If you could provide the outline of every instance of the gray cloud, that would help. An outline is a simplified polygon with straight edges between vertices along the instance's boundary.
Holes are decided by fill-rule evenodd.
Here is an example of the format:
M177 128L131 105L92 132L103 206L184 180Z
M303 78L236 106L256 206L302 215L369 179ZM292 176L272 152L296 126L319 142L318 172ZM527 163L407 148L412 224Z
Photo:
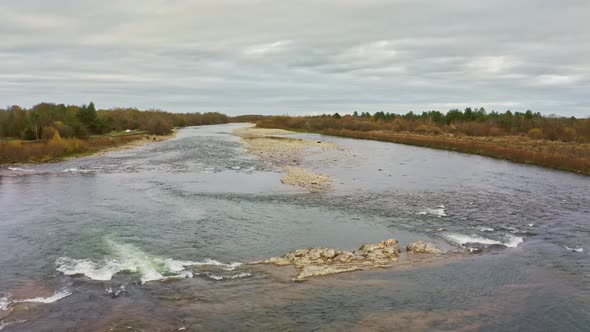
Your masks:
M316 0L286 1L264 0L175 0L84 1L64 0L40 1L0 2L0 103L30 106L41 101L85 103L92 99L101 107L127 106L156 107L176 112L219 111L235 114L254 113L279 114L367 111L407 112L470 106L482 106L500 111L530 109L548 114L590 116L590 20L590 1L570 0L427 1L423 0Z

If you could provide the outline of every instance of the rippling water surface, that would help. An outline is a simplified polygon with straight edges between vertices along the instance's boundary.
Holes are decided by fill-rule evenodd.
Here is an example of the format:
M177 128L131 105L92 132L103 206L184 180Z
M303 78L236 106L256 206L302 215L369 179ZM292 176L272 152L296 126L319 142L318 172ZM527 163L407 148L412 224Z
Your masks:
M464 154L378 142L300 134L295 136L330 141L347 149L314 154L302 161L303 167L334 176L334 190L321 196L280 184L281 171L246 152L231 131L242 124L183 128L173 140L103 155L50 164L3 167L0 171L0 329L17 331L186 330L488 330L585 331L590 330L590 178L567 173ZM353 249L364 243L378 241L396 237L403 245L415 240L429 240L448 250L469 247L475 242L496 248L480 254L457 255L451 258L407 262L391 269L338 275L297 283L288 280L290 271L277 272L270 268L255 268L241 263L279 255L295 248L318 246Z

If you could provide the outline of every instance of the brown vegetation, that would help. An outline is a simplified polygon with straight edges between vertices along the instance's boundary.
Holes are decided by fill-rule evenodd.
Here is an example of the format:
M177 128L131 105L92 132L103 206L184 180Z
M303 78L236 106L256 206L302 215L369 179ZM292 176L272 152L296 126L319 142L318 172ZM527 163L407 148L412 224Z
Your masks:
M118 146L136 140L141 139L146 135L140 134L109 136L104 136L92 137L88 139L70 138L63 138L56 132L51 138L33 142L18 140L0 141L0 164L7 163L40 162L46 162L62 158L68 156L93 153L103 149Z
M25 140L38 140L44 137L49 138L53 137L53 130L58 131L62 138L70 138L75 137L84 139L93 134L98 135L108 133L112 131L138 130L155 135L166 135L171 133L173 128L197 125L216 124L228 122L228 117L219 113L170 113L157 110L150 110L142 111L131 108L119 108L107 110L96 110L93 103L81 106L45 103L41 103L29 109L25 109L18 106L11 106L4 110L0 109L0 137L19 138ZM44 135L46 130L51 131Z
M262 120L266 118L268 116L260 115L238 115L240 116L236 116L230 117L228 118L229 122L236 123L255 123Z
M517 136L504 136L500 138L490 139L483 137L476 137L441 135L436 136L382 131L363 132L347 130L328 130L321 131L322 134L375 140L434 148L488 156L522 163L531 164L559 169L578 172L590 175L590 144L581 144L542 140L536 141Z
M107 110L96 110L93 103L80 106L46 103L41 103L29 109L25 109L18 106L11 106L4 110L0 109L0 163L41 162L62 158L66 156L91 153L102 149L121 145L127 142L143 138L142 133L156 135L168 135L172 133L174 127L224 123L228 122L228 117L219 113L188 113L182 114L170 113L157 110L140 111L132 108L122 108ZM127 135L113 134L113 132L122 132L129 129L133 134Z

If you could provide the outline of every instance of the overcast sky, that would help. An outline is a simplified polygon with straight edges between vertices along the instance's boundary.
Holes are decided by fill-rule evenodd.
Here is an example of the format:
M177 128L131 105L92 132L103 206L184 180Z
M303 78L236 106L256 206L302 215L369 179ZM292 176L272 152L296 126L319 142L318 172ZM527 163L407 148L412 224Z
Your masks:
M130 106L141 108L159 108L173 112L220 111L229 114L310 114L328 112L378 111L402 112L482 106L489 110L531 110L549 114L590 116L590 0L407 0L173 0L112 0L92 1L70 0L0 0L0 104L31 106L42 101L76 104L95 102L99 108Z

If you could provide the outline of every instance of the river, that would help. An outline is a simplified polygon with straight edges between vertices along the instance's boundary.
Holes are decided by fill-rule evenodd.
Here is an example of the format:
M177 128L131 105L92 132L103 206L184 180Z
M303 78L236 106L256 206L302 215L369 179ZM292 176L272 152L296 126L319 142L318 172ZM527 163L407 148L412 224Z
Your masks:
M55 163L1 167L0 176L0 329L7 331L253 330L319 331L417 330L590 331L590 177L471 155L380 142L304 134L294 136L331 142L347 149L343 156L329 151L310 155L300 166L335 177L333 189L324 195L281 184L281 171L249 154L232 131L242 124L182 128L173 139L136 148ZM396 268L342 274L293 283L281 268L256 268L243 263L279 255L296 248L323 246L351 250L365 243L379 241L395 237L403 246L414 240L428 240L449 251L471 241L501 245L479 254L463 254L450 259L416 260Z

